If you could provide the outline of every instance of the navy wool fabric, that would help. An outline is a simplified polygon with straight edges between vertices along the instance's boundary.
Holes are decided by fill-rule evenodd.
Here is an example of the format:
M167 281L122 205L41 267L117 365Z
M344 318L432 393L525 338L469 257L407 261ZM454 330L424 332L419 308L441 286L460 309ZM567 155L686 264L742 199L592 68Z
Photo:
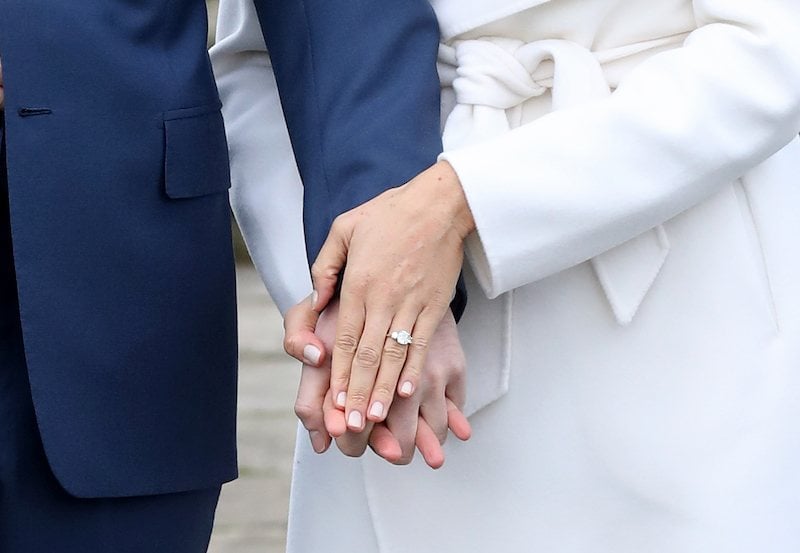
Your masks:
M218 95L206 50L207 15L204 0L0 0L0 46L5 80L8 189L20 321L32 398L44 450L55 477L71 496L87 498L166 494L213 487L236 476L235 429L236 371L235 286L227 195L229 184L228 157ZM438 38L434 16L426 0L256 0L275 63L290 130L305 181L308 244L317 249L334 215L409 178L433 162L440 148L437 77L434 62Z
M70 496L58 483L50 470L39 436L28 381L20 325L12 257L4 162L0 161L0 422L0 552L11 553L55 552L61 553L142 552L200 553L206 550L211 532L219 488L151 497L96 499L81 499Z
M428 0L381 1L369 0L304 0L300 2L256 1L256 6L278 83L281 100L304 186L304 219L308 260L313 263L336 216L365 202L390 188L402 185L433 164L442 148L440 130L440 85L436 68L439 39L438 24ZM451 308L458 321L466 306L467 296L464 282L460 279ZM296 94L304 86L305 94Z

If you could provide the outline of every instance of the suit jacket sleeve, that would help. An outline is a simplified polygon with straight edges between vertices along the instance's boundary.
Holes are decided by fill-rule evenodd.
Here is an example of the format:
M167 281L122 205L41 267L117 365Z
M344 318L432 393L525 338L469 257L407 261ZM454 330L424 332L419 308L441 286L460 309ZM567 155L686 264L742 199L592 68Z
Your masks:
M261 71L269 65L273 71L289 135L304 188L302 206L307 260L315 259L335 217L391 188L404 183L435 162L441 150L439 85L436 63L439 35L434 13L426 0L248 0L254 5L270 57L264 52L251 32L242 33L241 29L254 27L252 11L244 0L222 1L220 28L231 35L240 34L237 62L256 70L254 59L260 56ZM249 123L226 109L230 135L248 125L271 125L276 135L259 139L246 132L240 135L264 149L284 148L285 140L275 142L281 129L259 117L248 117ZM260 115L274 118L274 86L263 77L251 81L252 96L269 94L271 108L264 107ZM452 307L459 317L466 300L462 284ZM234 168L240 156L234 147L242 142L232 135L232 162ZM238 23L225 23L230 11L239 11ZM236 84L221 82L223 98ZM234 207L240 214L247 210L236 209L236 180L234 176ZM247 239L252 253L258 239ZM254 88L257 80L267 87ZM231 116L242 124L231 125ZM224 36L220 50L226 49ZM254 146L244 146L243 153Z
M693 4L698 26L682 47L655 55L632 70L608 99L550 114L495 139L444 154L459 176L476 221L477 233L468 240L468 256L489 298L558 272L593 257L664 222L705 199L770 156L796 137L800 122L800 33L800 11L796 0L695 0Z
M289 131L305 189L304 208L308 259L313 262L326 236L333 218L390 188L402 184L435 162L441 149L438 75L436 71L438 28L433 12L424 0L254 0L272 62Z

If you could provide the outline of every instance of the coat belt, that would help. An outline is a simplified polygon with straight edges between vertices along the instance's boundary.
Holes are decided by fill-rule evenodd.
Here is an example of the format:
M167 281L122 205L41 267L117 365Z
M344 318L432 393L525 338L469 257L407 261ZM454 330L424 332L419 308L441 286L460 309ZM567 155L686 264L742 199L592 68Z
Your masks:
M529 100L550 91L553 111L603 99L611 95L611 88L603 67L614 65L652 50L679 45L686 35L675 35L595 53L574 42L558 39L548 39L527 43L514 39L493 37L458 41L440 47L440 74L444 86L451 85L455 93L456 105L445 123L443 139L445 151L475 144L497 136L523 124L523 106ZM670 250L669 240L665 229L660 226L591 259L593 268L618 323L625 326L632 321L644 299L657 278Z

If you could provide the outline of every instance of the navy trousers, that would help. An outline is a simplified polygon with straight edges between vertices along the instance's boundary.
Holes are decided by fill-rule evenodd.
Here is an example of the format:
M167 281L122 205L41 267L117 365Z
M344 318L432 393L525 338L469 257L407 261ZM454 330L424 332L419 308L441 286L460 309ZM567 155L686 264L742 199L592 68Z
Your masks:
M220 488L169 495L115 499L76 499L65 492L53 476L44 453L38 431L28 381L19 316L8 210L5 155L2 145L2 119L0 119L0 553L201 553L207 550Z

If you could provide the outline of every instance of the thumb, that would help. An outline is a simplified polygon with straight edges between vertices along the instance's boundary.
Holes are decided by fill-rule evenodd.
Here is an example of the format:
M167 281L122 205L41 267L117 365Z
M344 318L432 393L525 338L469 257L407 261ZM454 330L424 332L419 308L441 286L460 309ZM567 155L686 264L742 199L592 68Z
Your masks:
M334 296L336 292L336 288L347 260L351 232L342 221L340 216L334 223L314 263L311 268L311 272L314 291L312 295L312 307L317 313L322 312Z
M316 325L320 314L312 308L312 295L293 307L287 312L284 321L285 336L283 345L287 354L308 365L319 367L325 360L326 349L322 342L315 334Z

